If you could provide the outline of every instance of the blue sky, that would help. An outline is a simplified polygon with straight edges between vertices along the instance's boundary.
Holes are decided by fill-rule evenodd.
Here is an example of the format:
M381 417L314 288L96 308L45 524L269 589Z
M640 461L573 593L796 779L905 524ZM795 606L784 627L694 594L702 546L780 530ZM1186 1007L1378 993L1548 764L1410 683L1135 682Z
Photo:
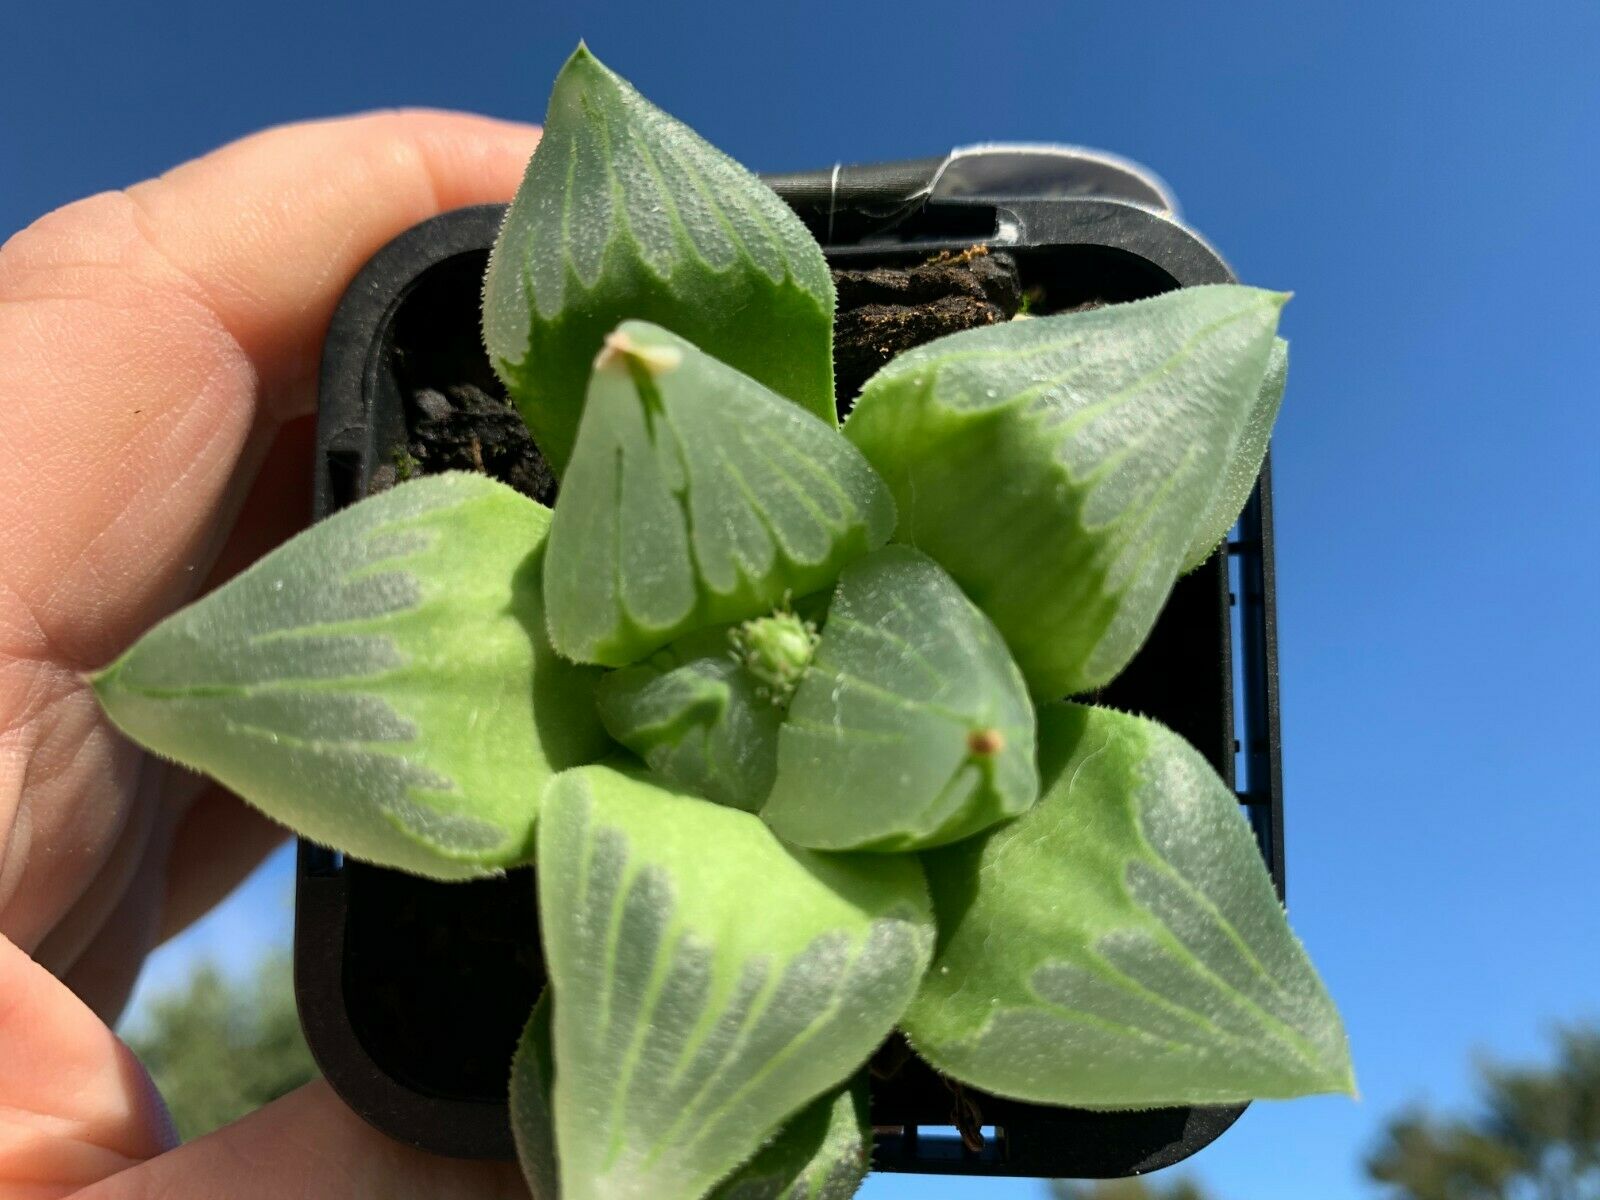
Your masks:
M60 0L8 12L8 102L0 108L0 234L84 193L131 182L263 124L383 105L420 102L536 119L556 68L580 36L647 94L753 168L774 169L934 153L954 144L993 139L1062 140L1110 148L1155 167L1246 281L1296 292L1284 326L1294 345L1293 375L1275 440L1285 769L1291 915L1347 1015L1364 1098L1259 1106L1192 1165L1195 1174L1228 1200L1341 1200L1370 1194L1358 1166L1382 1119L1409 1101L1460 1102L1469 1092L1471 1054L1538 1055L1550 1020L1600 1015L1600 867L1595 518L1600 512L1600 371L1595 354L1600 247L1592 213L1600 122L1600 8L1591 1L1200 5L1122 0L986 7L940 3L498 5L450 3L103 6ZM287 859L281 857L214 918L161 956L151 974L172 979L197 952L239 959L288 932ZM868 1185L871 1198L1038 1196L1035 1185L886 1179Z

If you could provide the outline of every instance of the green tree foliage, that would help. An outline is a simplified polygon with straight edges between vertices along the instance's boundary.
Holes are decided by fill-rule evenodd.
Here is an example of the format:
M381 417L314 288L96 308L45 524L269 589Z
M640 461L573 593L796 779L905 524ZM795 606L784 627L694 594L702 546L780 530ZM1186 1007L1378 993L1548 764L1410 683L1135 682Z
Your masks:
M1486 1063L1479 1067L1479 1104L1466 1115L1440 1115L1417 1106L1390 1121L1380 1144L1366 1162L1367 1173L1375 1181L1389 1185L1389 1200L1600 1200L1600 1026L1575 1025L1555 1030L1555 1060L1551 1065L1531 1067Z
M1209 1200L1208 1194L1192 1179L1183 1177L1168 1181L1152 1181L1142 1178L1129 1178L1089 1183L1063 1180L1053 1181L1049 1186L1052 1200Z
M180 1136L189 1141L239 1118L314 1078L317 1072L301 1032L293 996L292 974L286 953L269 957L245 980L230 980L209 963L198 967L183 986L154 1000L144 1015L124 1036L146 1065L169 1108Z

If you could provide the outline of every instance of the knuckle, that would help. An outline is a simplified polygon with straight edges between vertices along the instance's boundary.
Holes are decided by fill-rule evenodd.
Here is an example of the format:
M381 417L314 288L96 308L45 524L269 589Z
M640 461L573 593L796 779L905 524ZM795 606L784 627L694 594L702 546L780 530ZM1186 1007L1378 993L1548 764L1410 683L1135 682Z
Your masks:
M14 293L42 275L78 267L116 264L125 258L130 243L137 237L127 196L121 192L103 192L66 205L43 216L9 238L0 249L0 299L21 299Z

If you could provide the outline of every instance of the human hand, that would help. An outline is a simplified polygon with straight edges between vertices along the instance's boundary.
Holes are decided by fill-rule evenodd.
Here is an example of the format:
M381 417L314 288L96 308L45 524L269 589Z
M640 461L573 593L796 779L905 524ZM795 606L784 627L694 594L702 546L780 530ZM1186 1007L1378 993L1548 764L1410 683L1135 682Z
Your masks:
M159 618L223 581L302 527L309 518L311 417L321 340L341 291L366 259L391 237L440 210L511 197L538 137L536 129L452 113L398 112L278 128L246 139L125 191L94 196L46 216L0 248L0 480L6 548L0 558L0 1200L301 1197L524 1196L513 1167L437 1159L389 1141L353 1116L320 1081L233 1125L179 1149L146 1073L110 1030L147 952L223 897L285 833L216 785L143 755L106 722L81 673L108 663Z

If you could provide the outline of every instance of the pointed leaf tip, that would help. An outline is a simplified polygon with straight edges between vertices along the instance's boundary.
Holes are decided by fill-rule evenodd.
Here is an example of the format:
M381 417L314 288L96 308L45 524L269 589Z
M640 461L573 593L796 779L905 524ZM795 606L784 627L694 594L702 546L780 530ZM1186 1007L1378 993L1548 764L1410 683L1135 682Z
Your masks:
M1186 573L1199 567L1221 545L1249 499L1266 457L1272 430L1280 410L1286 387L1289 364L1289 345L1282 337L1274 339L1266 370L1242 431L1223 468L1223 479L1204 517L1198 524L1180 569Z
M558 660L545 637L538 568L549 517L545 508L482 476L451 474L412 481L360 502L305 531L214 592L157 625L91 682L103 708L120 730L153 752L206 773L301 836L361 859L437 878L465 878L528 861L541 786L560 768L594 759L606 744L591 704L596 672Z
M1065 703L1040 709L1041 799L1030 812L981 836L924 855L942 936L939 953L902 1025L920 1052L946 1074L995 1094L1044 1103L1111 1109L1230 1103L1353 1089L1348 1043L1337 1010L1287 921L1236 797L1191 746L1154 721Z
M641 371L648 376L660 376L678 368L682 363L682 351L670 344L641 344L622 326L607 335L594 364L595 371L612 370Z
M625 667L695 629L764 616L790 597L801 598L830 585L846 562L886 543L894 529L894 506L887 489L855 447L828 425L673 333L643 321L626 321L614 334L628 350L618 358L634 367L595 372L571 462L555 508L545 569L550 635L557 650L576 661Z
M483 333L490 358L552 467L564 473L581 415L589 371L604 336L625 318L643 318L670 328L830 424L836 425L832 370L833 283L821 251L795 213L765 184L651 103L580 45L557 78L541 139L495 244L484 286Z
M949 843L1027 810L1038 793L1038 776L1034 762L1035 718L1024 680L993 625L934 561L910 547L892 545L853 562L841 574L814 659L803 677L778 735L777 775L762 816L788 842L821 850L911 851Z
M868 383L844 429L890 486L901 514L898 536L937 560L1000 629L1038 699L1090 691L1115 677L1143 644L1213 506L1262 387L1283 294L1230 285L1209 285L1091 311L1047 316L954 334L901 355Z

